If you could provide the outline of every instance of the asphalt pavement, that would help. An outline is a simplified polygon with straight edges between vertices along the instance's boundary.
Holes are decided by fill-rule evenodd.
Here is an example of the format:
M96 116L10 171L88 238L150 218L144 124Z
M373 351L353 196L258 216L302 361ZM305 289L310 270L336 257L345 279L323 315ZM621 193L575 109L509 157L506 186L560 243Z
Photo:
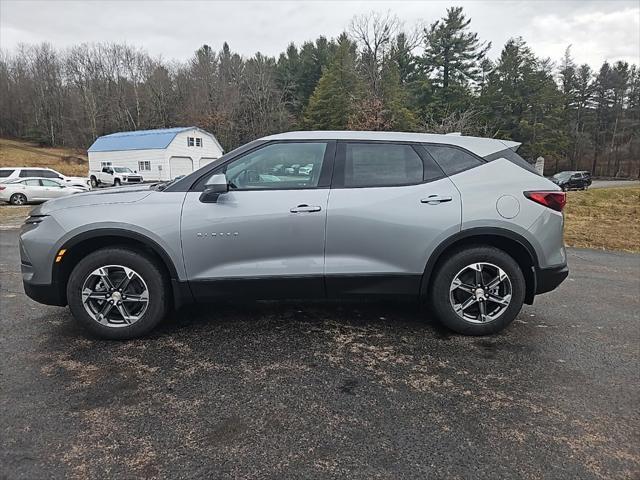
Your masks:
M602 188L625 187L640 187L640 181L632 180L593 180L592 184L589 188Z
M92 340L74 323L67 309L39 305L23 295L15 230L0 231L0 479L81 478L347 478L351 479L446 478L640 478L640 255L570 249L570 276L557 291L537 298L504 333L490 337L476 338L457 336L438 326L421 308L399 303L254 303L218 305L176 313L148 338L124 343Z

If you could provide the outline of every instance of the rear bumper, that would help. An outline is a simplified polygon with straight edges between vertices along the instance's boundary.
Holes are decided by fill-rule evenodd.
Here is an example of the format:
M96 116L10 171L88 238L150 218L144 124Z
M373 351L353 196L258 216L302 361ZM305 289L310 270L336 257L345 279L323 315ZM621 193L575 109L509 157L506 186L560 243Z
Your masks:
M542 294L553 290L559 286L567 277L569 273L569 271L567 264L556 267L548 268L540 268L536 269L536 287L535 294Z

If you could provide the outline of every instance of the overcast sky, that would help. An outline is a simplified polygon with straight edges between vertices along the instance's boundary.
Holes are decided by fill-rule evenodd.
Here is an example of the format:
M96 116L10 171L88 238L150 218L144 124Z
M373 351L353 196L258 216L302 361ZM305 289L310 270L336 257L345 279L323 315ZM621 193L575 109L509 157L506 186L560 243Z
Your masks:
M461 5L472 19L471 27L481 38L493 42L490 58L495 58L508 38L521 35L533 48L537 55L559 60L568 44L572 44L572 53L578 63L588 63L597 69L603 60L640 63L640 2L621 0L599 1L437 1L224 1L58 1L0 0L0 48L11 51L18 43L50 42L57 47L66 47L77 43L99 41L124 42L143 47L152 54L167 59L187 60L200 45L207 43L217 50L226 40L234 50L248 57L257 51L270 55L278 55L291 40L298 44L321 35L334 37L347 27L353 15L375 11L395 13L409 28L419 22L429 24L442 16L448 6Z

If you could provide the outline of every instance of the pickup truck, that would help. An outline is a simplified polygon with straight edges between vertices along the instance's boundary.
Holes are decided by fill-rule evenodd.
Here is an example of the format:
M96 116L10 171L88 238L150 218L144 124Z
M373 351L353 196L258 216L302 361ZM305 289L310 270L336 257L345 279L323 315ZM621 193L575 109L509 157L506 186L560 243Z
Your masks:
M143 178L141 175L127 167L117 166L106 166L99 170L91 170L89 173L92 189L102 185L113 186L118 186L126 184L137 184L143 182Z

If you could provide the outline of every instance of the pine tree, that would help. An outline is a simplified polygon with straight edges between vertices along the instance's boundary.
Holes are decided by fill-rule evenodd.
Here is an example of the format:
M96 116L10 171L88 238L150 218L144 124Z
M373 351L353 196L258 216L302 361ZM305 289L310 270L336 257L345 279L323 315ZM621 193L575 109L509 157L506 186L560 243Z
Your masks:
M353 114L356 103L361 94L361 83L356 70L356 45L348 39L347 35L343 33L338 39L337 48L332 60L320 79L310 99L304 117L305 127L312 129L346 129Z
M425 50L422 60L423 67L430 73L435 73L437 86L442 88L446 97L451 86L465 86L481 79L481 63L490 47L490 43L480 42L477 33L469 32L468 29L471 19L467 19L463 13L462 7L454 7L447 9L446 17L433 23L425 32Z
M424 31L424 53L420 61L421 69L430 80L423 80L424 90L421 94L421 109L424 117L437 119L470 109L474 101L472 94L473 87L482 80L483 72L482 63L491 44L482 42L478 38L478 34L469 31L470 19L466 18L461 7L448 8L446 17L437 21Z
M562 127L562 97L553 78L551 62L538 60L523 40L519 38L509 40L503 50L489 79L486 92L481 99L485 107L485 114L488 122L493 122L497 137L513 138L524 143L519 152L531 160L541 155L557 160L562 157L567 147L566 135Z

